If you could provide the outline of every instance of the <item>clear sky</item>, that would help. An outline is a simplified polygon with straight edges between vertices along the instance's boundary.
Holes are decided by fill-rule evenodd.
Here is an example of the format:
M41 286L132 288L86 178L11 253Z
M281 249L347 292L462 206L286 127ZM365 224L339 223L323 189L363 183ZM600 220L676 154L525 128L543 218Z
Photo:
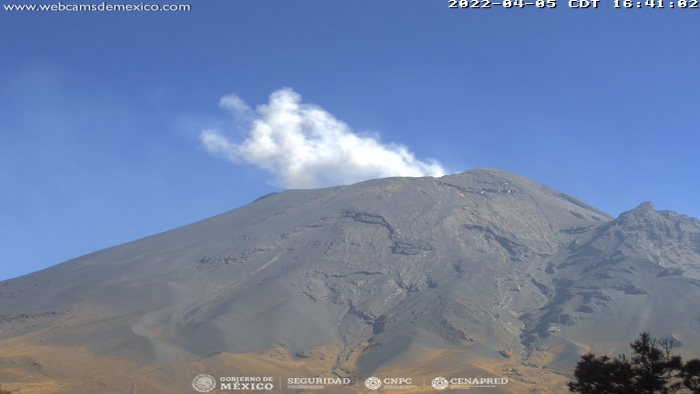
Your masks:
M243 205L262 195L290 187L312 187L394 174L434 174L478 168L497 168L517 173L568 193L615 216L647 200L658 207L700 218L698 178L700 63L700 9L656 9L613 9L613 0L601 1L598 9L574 10L561 0L556 9L449 9L447 0L158 0L157 4L192 2L190 12L11 12L0 8L0 279L20 276L94 251L181 226ZM31 0L2 0L2 4L30 4Z

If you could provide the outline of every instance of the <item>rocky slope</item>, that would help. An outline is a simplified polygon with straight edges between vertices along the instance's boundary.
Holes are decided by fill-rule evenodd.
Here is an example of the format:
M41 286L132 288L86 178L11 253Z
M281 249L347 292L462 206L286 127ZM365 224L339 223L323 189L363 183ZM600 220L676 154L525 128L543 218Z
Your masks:
M295 190L265 196L246 206L191 225L89 255L0 284L0 380L23 392L193 392L190 379L200 372L252 374L345 376L358 379L373 375L407 374L417 378L443 375L508 377L510 383L487 392L558 392L582 351L614 354L625 350L642 329L676 341L680 353L700 354L700 221L671 212L657 211L647 202L615 219L561 192L504 171L478 170L438 178L390 178L319 190ZM60 360L87 366L73 370Z

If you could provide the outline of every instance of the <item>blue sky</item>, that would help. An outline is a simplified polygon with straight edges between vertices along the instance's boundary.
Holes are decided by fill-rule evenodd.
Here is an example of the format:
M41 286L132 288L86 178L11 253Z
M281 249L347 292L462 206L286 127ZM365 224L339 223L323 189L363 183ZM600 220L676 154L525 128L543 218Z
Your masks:
M256 106L268 104L271 94L290 94L303 113L321 114L343 135L395 152L399 143L414 156L416 167L436 160L448 173L476 168L498 168L524 175L579 198L615 216L644 202L699 218L697 162L700 122L697 94L700 90L700 9L613 9L612 0L600 4L599 9L573 10L560 0L556 9L449 10L447 1L193 0L191 12L73 13L0 11L0 169L0 279L20 276L94 251L180 226L244 205L263 194L299 184L292 175L279 173L286 162L241 150L254 124L269 122L271 104L256 113ZM339 164L310 163L321 185L341 181L326 175ZM236 97L250 106L241 111L220 108L221 97ZM203 143L202 133L207 129L222 139L221 150ZM240 117L245 111L252 118L242 124ZM313 130L325 133L323 122ZM224 158L239 155L235 162Z

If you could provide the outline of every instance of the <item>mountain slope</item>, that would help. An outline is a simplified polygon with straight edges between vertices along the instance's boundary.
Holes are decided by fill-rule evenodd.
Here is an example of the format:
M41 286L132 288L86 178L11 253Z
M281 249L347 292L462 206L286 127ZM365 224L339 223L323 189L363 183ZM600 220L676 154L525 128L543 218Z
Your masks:
M441 373L507 376L511 381L501 392L521 392L526 388L560 385L582 351L621 349L643 329L680 341L682 350L696 352L700 347L700 225L697 220L666 212L657 212L647 203L615 219L569 196L513 174L492 170L478 170L437 178L391 178L320 190L296 190L265 196L242 208L178 229L88 255L0 285L0 350L15 356L0 357L0 380L50 382L81 392L135 392L137 386L146 392L168 392L189 385L196 369L232 368L244 361L254 367L245 373L299 374L311 370L330 376L366 377L375 374L407 373L417 377ZM90 386L83 375L49 366L44 350L52 348L69 356L93 357L118 372L103 374L104 386ZM2 376L3 365L13 365L11 374ZM115 383L113 375L128 377Z

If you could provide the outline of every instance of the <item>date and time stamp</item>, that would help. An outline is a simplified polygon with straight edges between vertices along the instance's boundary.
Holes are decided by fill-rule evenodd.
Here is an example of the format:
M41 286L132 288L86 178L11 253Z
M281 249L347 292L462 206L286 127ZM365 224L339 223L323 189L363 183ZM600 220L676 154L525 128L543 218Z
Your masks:
M453 9L461 9L504 8L508 9L527 8L543 8L552 9L558 7L558 1L573 9L595 9L603 7L601 0L448 0L448 8ZM607 0L612 8L621 9L699 9L699 0Z

